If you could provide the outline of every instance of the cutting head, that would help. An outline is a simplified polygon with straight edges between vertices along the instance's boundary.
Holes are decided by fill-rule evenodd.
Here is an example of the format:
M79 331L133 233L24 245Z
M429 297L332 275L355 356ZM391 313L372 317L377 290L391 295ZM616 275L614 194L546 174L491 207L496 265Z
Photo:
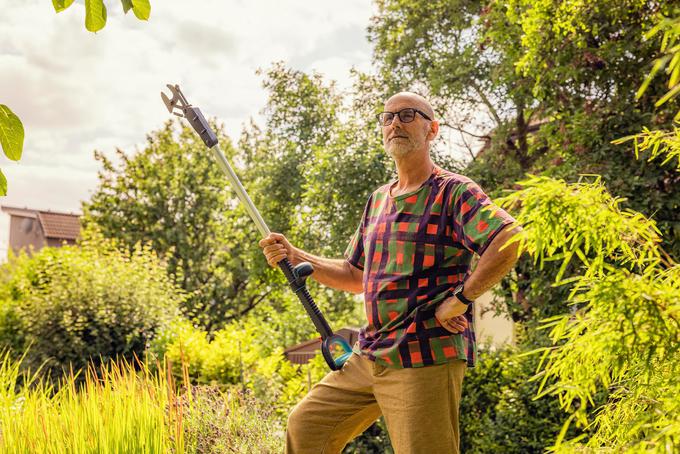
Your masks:
M180 89L178 85L174 85L169 84L165 85L171 90L172 98L169 98L165 93L161 92L161 97L165 105L169 112L177 116L182 117L186 117L187 109L191 108L191 106L186 99Z

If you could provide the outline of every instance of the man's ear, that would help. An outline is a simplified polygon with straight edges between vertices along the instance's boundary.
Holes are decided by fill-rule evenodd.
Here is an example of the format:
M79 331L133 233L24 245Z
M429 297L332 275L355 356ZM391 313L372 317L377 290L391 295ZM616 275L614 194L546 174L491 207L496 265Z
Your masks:
M434 120L430 122L430 128L428 132L427 139L428 141L432 141L437 137L439 129L439 122L436 120Z

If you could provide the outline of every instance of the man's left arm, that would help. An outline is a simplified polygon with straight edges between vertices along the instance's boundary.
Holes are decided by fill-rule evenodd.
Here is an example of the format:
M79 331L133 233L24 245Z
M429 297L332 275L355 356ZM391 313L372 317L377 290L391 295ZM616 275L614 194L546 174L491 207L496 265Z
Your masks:
M502 280L505 275L513 268L518 259L517 252L519 245L517 241L500 250L508 240L521 231L521 227L517 226L507 225L496 235L481 256L475 269L466 280L464 284L463 296L470 300L475 300ZM468 306L454 296L449 298L440 304L436 310L436 316L441 322L460 315L466 312Z
M521 227L508 225L497 234L479 259L477 266L467 279L464 284L463 296L474 301L501 281L504 276L513 268L518 259L517 252L520 243L515 242L500 250L506 244L508 240L521 231Z

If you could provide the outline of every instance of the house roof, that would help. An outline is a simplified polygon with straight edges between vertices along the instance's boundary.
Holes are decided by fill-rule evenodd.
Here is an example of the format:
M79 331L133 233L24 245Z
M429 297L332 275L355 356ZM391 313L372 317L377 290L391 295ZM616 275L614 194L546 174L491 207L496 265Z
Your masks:
M12 216L26 217L31 218L38 219L46 238L51 238L71 240L75 240L79 236L80 228L80 214L58 212L47 210L34 210L26 208L22 208L2 206L2 210Z
M42 225L46 237L49 238L68 239L73 240L77 239L80 231L80 220L78 215L44 212L38 212L38 218Z

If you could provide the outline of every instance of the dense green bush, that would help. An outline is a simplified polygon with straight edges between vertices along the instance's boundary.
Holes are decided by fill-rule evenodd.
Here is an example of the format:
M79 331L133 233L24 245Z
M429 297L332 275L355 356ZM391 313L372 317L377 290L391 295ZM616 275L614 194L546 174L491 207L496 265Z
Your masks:
M18 355L28 348L25 364L33 369L41 366L55 378L71 367L78 370L86 366L91 359L96 365L116 357L132 359L135 354L142 357L148 343L158 330L166 326L175 316L183 296L169 279L163 265L151 251L141 247L130 253L120 252L112 242L103 239L95 233L87 233L80 246L67 246L60 248L45 248L31 256L24 254L14 257L0 269L0 342Z
M548 396L536 399L540 383L529 380L534 376L540 355L524 355L515 347L509 346L501 349L493 350L486 348L480 352L480 359L475 368L468 370L464 379L460 413L461 437L461 451L467 453L487 453L491 452L516 453L543 453L559 434L565 415L555 397Z

